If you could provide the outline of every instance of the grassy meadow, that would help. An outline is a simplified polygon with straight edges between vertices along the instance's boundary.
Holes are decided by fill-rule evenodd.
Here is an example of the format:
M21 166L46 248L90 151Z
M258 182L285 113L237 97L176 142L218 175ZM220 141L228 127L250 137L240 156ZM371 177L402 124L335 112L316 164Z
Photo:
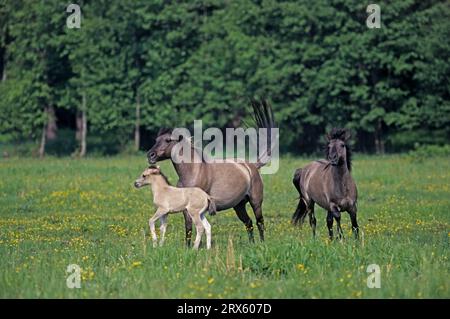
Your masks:
M317 237L313 240L308 222L302 229L290 226L290 218L297 204L297 194L291 182L293 171L307 162L305 158L283 157L278 174L264 176L265 196L263 208L266 224L266 242L259 242L255 226L256 244L249 244L245 228L231 209L207 218L212 225L213 249L194 251L184 247L184 221L181 213L169 216L166 245L153 249L149 235L148 220L154 211L149 188L135 190L132 184L146 166L145 156L77 159L64 158L28 159L11 158L0 160L0 298L305 298L450 298L450 249L450 161L448 157L437 157L419 161L406 155L377 157L355 155L353 173L359 189L359 219L361 238L359 243L352 239L349 216L343 213L344 240L329 242L324 211L317 207ZM68 264L78 264L82 269L81 289L69 289L66 285ZM378 264L381 269L381 288L369 289L366 284L368 275L366 271L369 264ZM172 183L176 183L176 175L170 163L164 162L160 165Z

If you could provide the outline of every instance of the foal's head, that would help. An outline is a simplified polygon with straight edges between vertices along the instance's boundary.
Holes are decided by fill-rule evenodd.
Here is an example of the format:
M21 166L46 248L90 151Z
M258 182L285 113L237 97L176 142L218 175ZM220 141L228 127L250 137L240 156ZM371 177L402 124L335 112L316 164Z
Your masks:
M148 162L151 164L155 164L156 162L164 160L170 158L172 149L176 143L180 141L179 139L172 139L172 129L166 129L160 129L156 138L155 143L151 149L147 153Z
M340 166L345 164L350 171L351 169L351 150L348 142L351 136L349 130L343 129L333 128L331 132L327 134L327 138L328 142L326 149L326 157L330 164L334 166Z
M161 174L160 167L158 166L151 166L145 170L139 178L135 181L134 185L136 188L140 188L144 186L148 185L152 183L152 177L156 175L160 175Z

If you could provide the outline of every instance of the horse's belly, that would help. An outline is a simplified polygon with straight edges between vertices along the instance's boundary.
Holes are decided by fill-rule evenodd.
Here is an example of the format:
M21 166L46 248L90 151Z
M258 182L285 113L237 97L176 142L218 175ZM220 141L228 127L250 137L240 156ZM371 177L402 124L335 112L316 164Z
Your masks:
M247 194L245 193L246 194L242 194L239 196L235 196L227 198L219 197L218 198L213 195L211 195L211 196L214 201L215 202L217 211L225 210L231 208L235 207L237 205L245 198Z
M319 196L314 198L313 197L313 201L318 205L324 209L328 211L330 211L330 202L328 201L327 200L325 196Z

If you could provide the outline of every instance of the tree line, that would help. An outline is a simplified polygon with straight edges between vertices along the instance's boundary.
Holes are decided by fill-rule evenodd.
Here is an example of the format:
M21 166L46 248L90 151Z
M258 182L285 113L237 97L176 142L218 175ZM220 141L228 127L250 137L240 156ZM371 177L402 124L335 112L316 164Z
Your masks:
M194 119L202 119L205 126L223 127L240 125L248 115L248 97L268 97L272 103L280 129L281 149L308 153L319 149L325 132L334 126L345 126L353 131L358 151L379 152L405 150L418 143L445 144L450 138L449 63L450 6L448 1L384 1L378 3L381 9L381 28L370 29L366 25L368 3L357 0L318 0L314 1L240 0L230 1L208 0L174 1L155 0L111 1L101 0L77 2L81 9L81 28L69 28L66 22L71 13L66 12L68 3L61 1L0 0L0 143L18 143L25 140L38 141L39 155L44 156L48 143L59 138L75 140L77 154L84 156L95 139L108 140L119 150L124 148L145 149L160 127L192 125ZM64 129L74 134L61 137Z

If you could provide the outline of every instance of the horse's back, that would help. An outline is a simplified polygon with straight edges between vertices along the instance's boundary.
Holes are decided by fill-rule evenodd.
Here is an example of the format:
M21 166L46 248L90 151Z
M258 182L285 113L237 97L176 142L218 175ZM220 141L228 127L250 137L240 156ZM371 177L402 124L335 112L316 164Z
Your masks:
M246 197L256 192L262 192L262 180L258 170L255 164L242 161L237 162L231 159L220 162L212 163L208 163L206 167L207 171L208 180L207 182L208 186L206 190L215 200L218 210L222 210L234 207Z
M321 184L317 182L322 178L323 172L327 165L328 165L328 161L322 160L318 160L311 162L295 171L293 179L293 182L299 193L302 198L308 202L311 200L317 201L319 199L321 202L321 198L312 198L315 196L311 196L311 193L321 193L316 191L316 188ZM313 189L313 192L310 191Z

